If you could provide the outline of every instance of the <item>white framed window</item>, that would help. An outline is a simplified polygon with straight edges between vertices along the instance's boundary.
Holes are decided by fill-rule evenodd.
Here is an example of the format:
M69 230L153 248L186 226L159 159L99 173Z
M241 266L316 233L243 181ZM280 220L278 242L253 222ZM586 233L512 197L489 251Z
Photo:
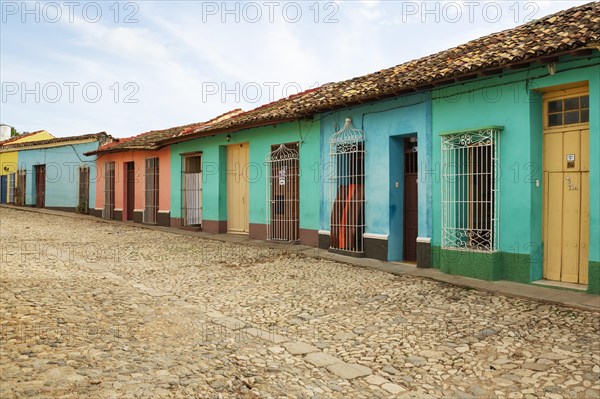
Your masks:
M498 219L499 209L498 196L499 190L497 174L499 163L499 134L502 128L495 126L444 134L442 140L442 248L453 249L461 249L491 252L498 250Z
M16 178L16 173L13 172L8 175L8 203L10 204L14 204L15 200L15 196Z

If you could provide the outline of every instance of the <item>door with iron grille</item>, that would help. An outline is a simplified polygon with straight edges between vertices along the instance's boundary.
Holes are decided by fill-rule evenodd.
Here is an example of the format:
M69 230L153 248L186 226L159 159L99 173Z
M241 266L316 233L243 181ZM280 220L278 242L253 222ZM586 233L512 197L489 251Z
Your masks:
M182 156L182 176L181 181L182 193L181 197L182 205L182 225L189 227L200 227L202 223L202 170L201 155L198 154Z
M418 232L418 188L417 184L418 180L417 167L417 144L416 137L405 139L404 146L404 230L404 260L409 261L416 261L417 256L416 251L416 243Z
M35 165L35 206L42 209L45 205L46 171L46 165Z
M115 162L105 162L104 180L104 194L103 219L113 219L114 215L115 201Z
M145 161L145 200L144 217L143 219L144 223L153 224L157 224L159 204L159 158L147 158Z
M267 224L267 239L294 242L299 240L299 158L298 143L287 143L289 144L274 145L266 159L267 181Z

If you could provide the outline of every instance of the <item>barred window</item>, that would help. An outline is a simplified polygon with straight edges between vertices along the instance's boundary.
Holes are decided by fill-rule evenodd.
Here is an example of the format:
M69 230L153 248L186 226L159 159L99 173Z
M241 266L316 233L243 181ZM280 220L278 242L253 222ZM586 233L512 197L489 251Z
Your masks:
M330 156L332 171L330 183L330 207L331 211L330 226L330 249L354 253L363 253L363 236L365 229L365 218L364 211L365 199L364 192L365 132L352 126L352 120L348 117L342 129L333 134L330 140Z
M493 252L497 250L498 238L498 180L496 174L499 158L499 133L502 127L492 127L442 135L442 247Z
M157 224L159 204L159 158L147 158L145 161L145 206L143 220L144 223Z
M102 217L105 219L113 219L114 215L115 201L115 162L107 162L104 167L105 171L104 192L104 202L103 213Z

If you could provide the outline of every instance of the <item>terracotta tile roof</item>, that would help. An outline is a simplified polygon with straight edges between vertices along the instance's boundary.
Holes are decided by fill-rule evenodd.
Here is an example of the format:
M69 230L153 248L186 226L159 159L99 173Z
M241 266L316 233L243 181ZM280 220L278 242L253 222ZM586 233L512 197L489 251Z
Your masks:
M11 144L0 147L2 150L17 149L30 149L27 147L42 147L55 144L62 143L66 145L73 142L88 141L99 141L101 144L105 142L114 139L109 135L104 132L97 133L75 136L63 137L59 137L50 139L20 143Z
M170 138L184 136L193 132L202 126L209 126L214 123L220 122L244 112L240 109L235 109L219 116L208 121L189 124L165 129L146 132L132 137L116 139L112 142L102 146L97 150L85 154L88 155L98 153L127 151L132 150L155 150L160 148L162 142Z
M0 147L2 147L11 143L12 142L31 136L41 133L46 132L45 130L41 130L33 132L32 132L19 135L20 136L15 136L5 140L1 141L0 142Z
M597 52L600 41L600 2L593 2L580 6L571 8L517 27L485 36L447 50L370 74L348 80L329 84L282 99L209 126L201 126L194 131L193 136L200 136L293 120L311 116L317 113L341 108L379 99L386 98L451 82L455 79L512 65L522 64L588 47L594 47ZM181 140L176 138L165 141L165 143Z

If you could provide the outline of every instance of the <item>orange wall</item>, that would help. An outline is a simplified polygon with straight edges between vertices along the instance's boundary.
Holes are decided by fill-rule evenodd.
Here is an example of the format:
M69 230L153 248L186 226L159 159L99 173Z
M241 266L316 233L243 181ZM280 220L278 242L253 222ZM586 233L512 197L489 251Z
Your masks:
M96 182L96 209L102 209L104 204L104 165L109 162L115 162L115 209L123 210L125 202L125 163L133 161L135 166L135 174L136 178L135 187L135 210L144 210L145 168L145 158L159 157L159 211L170 211L170 152L168 147L156 151L132 151L102 154L98 156L97 165L98 172ZM125 212L122 217L126 217Z

